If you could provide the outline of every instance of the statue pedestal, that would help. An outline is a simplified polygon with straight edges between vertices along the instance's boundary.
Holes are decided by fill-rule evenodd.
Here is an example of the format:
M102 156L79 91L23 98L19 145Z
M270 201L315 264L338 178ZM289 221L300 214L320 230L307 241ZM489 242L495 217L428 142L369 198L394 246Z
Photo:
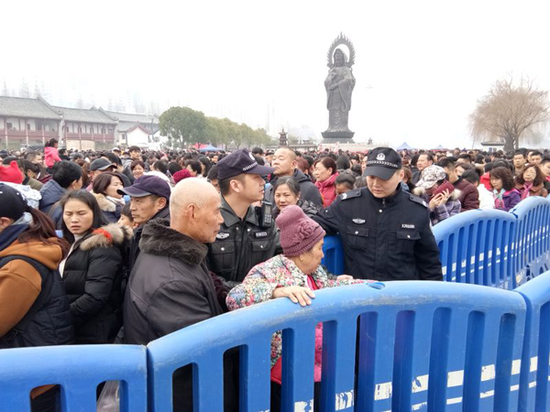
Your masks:
M350 131L326 131L322 133L323 139L322 144L333 144L337 142L342 143L355 143L353 140L354 132Z

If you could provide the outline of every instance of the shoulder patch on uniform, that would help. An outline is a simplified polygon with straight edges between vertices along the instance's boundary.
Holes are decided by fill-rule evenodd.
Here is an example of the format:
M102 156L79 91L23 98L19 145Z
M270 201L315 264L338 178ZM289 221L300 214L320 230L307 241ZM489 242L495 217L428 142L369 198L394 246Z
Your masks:
M423 199L420 197L410 194L409 197L409 199L413 202L417 203L427 208L428 207L428 203Z
M343 201L349 199L358 197L361 195L361 191L358 189L354 190L352 190L342 194L340 196L342 200Z

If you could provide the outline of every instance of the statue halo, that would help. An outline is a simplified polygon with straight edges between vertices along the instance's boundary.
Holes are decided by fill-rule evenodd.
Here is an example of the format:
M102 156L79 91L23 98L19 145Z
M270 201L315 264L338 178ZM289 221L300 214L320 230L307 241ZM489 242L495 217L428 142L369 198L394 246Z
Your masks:
M341 32L339 36L335 39L331 45L327 54L327 66L332 69L334 65L333 57L336 50L339 45L345 45L349 50L350 56L346 62L346 66L350 68L355 62L355 50L353 45L349 39Z

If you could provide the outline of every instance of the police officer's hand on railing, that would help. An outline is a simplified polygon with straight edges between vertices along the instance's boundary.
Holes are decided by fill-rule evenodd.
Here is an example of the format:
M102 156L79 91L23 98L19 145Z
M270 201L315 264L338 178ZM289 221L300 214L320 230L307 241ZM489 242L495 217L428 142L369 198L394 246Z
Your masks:
M315 294L311 289L307 287L293 286L289 286L275 289L272 296L274 298L284 297L288 297L293 303L298 303L302 306L311 305L311 299L315 298Z

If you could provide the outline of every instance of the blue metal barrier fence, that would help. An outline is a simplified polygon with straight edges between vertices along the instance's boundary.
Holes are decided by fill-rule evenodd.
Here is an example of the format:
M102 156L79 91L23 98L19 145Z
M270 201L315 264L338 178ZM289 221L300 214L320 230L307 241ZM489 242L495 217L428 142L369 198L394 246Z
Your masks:
M121 381L121 411L170 411L172 399L172 373L182 366L193 365L195 407L197 411L221 411L223 396L223 354L235 347L240 352L240 397L241 411L269 410L271 337L273 332L283 329L283 404L286 410L309 410L312 401L316 324L323 322L323 368L321 410L394 411L424 410L511 411L550 411L549 377L550 349L550 272L540 273L549 268L550 240L550 199L531 198L522 202L510 213L477 211L464 213L434 227L449 282L387 282L382 290L358 285L318 291L311 307L302 308L286 299L278 299L227 314L189 327L153 342L147 348L128 345L95 345L10 349L0 351L0 411L30 411L30 390L49 383L61 385L61 411L95 411L96 387L105 380ZM327 255L338 259L340 244L326 240ZM326 262L329 267L343 270L343 260ZM523 284L512 292L498 288L511 288ZM494 287L471 285L467 282Z
M511 212L517 219L518 223L514 241L515 251L514 270L516 274L516 283L519 285L533 278L550 269L550 200L545 198L537 197L529 197L518 204Z
M444 281L475 284L510 289L514 288L513 256L510 245L514 242L516 230L516 219L512 214L497 210L474 210L459 214L436 225L433 229L440 251Z
M357 285L317 291L312 306L303 308L287 299L278 299L220 316L194 325L157 340L149 345L149 389L152 396L151 411L157 412L171 410L171 376L176 369L191 364L196 368L195 399L201 411L222 411L223 390L222 379L224 353L233 348L240 348L241 363L240 380L241 405L245 411L264 411L269 409L270 345L271 335L278 330L283 330L283 404L286 410L307 410L313 400L315 333L316 323L323 322L323 372L321 396L321 411L352 411L469 410L515 410L518 405L519 371L526 309L524 300L520 294L493 288L437 282L388 282L383 290L377 290L364 285Z
M223 407L223 354L235 347L240 351L240 402L242 411L264 411L269 409L271 337L273 332L283 329L283 404L286 410L310 410L314 383L315 328L318 322L323 322L322 386L320 402L322 411L404 411L415 410L520 411L547 410L550 405L548 389L550 339L547 328L550 317L550 271L514 291L448 282L387 282L381 291L365 285L356 285L317 291L311 306L303 308L285 299L277 299L233 312L194 325L152 342L147 349L147 360L144 347L123 345L74 346L0 350L0 411L29 411L29 393L32 388L47 384L59 384L62 388L63 411L95 411L95 393L98 384L109 379L123 381L121 411L170 411L172 400L172 377L175 369L193 364L195 411L221 411ZM146 408L146 393L150 399Z
M98 385L105 381L112 380L121 380L120 412L145 412L147 408L147 378L146 347L132 345L81 345L79 346L62 346L8 349L0 350L0 412L30 411L30 393L32 389L44 385L57 384L61 386L61 399L62 411L96 411L96 390Z

